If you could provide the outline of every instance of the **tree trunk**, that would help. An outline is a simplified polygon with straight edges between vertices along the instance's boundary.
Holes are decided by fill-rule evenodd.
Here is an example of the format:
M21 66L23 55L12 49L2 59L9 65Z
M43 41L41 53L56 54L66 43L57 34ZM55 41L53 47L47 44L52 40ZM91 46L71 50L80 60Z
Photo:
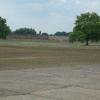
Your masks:
M87 33L86 40L86 46L90 45L89 44L89 35Z
M89 34L86 34L86 46L90 45L89 44Z
M88 38L86 41L86 46L90 45L89 44Z

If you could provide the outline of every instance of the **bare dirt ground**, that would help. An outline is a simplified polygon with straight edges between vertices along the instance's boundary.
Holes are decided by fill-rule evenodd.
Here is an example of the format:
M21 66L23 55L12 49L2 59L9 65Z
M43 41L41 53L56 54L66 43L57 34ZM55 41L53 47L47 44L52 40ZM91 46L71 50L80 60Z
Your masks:
M100 49L84 49L80 48L82 49L61 47L62 48L54 47L43 47L39 46L31 47L9 46L0 46L0 100L100 100Z

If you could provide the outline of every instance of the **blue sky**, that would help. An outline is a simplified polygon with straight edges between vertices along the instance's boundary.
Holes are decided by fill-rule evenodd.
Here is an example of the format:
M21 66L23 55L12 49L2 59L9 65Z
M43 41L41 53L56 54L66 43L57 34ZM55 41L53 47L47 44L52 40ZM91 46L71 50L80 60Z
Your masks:
M7 19L8 23L12 30L14 30L21 27L28 27L36 29L36 31L42 30L43 32L54 33L57 31L65 31L67 32L72 31L77 14L78 15L80 15L80 13L88 12L92 12L94 11L99 14L100 14L100 0L0 0L0 16L1 16Z

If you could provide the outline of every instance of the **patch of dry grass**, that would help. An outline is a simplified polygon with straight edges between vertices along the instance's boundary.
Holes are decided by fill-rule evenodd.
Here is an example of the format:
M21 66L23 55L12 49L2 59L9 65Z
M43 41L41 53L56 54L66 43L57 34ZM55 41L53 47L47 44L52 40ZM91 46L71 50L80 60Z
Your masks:
M27 68L31 68L44 67L61 66L59 67L64 66L66 66L70 64L100 64L100 49L79 49L75 48L57 47L39 46L27 47L28 46L23 47L19 46L0 46L0 69L12 69Z

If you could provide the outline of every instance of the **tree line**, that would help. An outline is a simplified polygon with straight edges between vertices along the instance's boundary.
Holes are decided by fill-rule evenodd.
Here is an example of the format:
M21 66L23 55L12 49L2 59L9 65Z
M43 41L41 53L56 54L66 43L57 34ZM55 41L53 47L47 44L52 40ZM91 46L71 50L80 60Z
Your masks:
M87 46L89 43L89 41L96 42L100 41L100 17L97 13L93 12L92 13L88 12L87 13L83 13L79 16L77 16L75 23L75 25L73 29L73 32L68 32L70 33L64 32L58 32L54 33L54 36L69 36L69 41L72 42L78 41L83 42L85 42ZM41 30L38 34L35 29L29 28L20 28L12 32L10 28L7 24L7 23L6 19L5 19L1 17L0 18L0 38L5 39L6 39L7 35L11 34L24 35L38 35L36 34L41 35L51 35L47 33L42 33Z
M17 29L14 31L13 32L7 24L7 23L6 19L5 19L1 17L0 18L0 38L2 39L6 39L6 38L9 34L22 35L46 35L47 36L51 34L44 32L39 31L41 32L37 33L35 29L29 28L21 28ZM56 36L67 36L67 32L57 32L53 34Z

